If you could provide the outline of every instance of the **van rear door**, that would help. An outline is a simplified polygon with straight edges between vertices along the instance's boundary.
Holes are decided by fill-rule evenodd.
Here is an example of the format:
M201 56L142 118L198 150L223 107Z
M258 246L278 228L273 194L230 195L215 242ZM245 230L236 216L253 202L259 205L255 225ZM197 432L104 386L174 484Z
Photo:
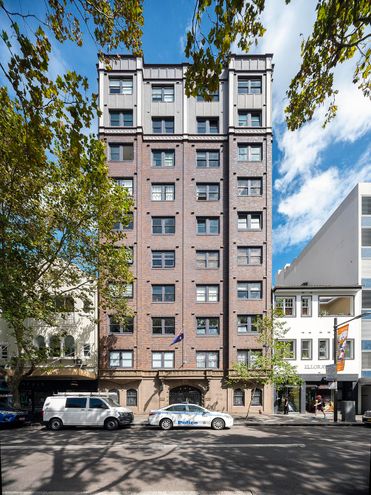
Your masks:
M63 415L62 420L65 425L86 425L87 402L87 398L81 397L67 397L66 400L65 409Z

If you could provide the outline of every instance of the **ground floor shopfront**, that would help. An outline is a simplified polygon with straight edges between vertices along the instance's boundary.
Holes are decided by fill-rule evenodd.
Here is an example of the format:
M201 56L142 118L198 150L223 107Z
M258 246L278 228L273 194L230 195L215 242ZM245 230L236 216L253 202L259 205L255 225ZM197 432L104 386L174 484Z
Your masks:
M245 414L251 400L251 389L245 389L237 386L233 388L227 387L223 373L209 370L202 371L198 370L146 372L133 371L133 372L118 370L100 370L99 391L115 393L120 405L128 407L135 413L140 414L148 413L152 409L161 408L173 403L186 402L199 404L207 408L237 414ZM273 412L272 389L268 385L255 391L250 409L251 412L271 414Z
M303 381L302 386L287 386L275 391L274 404L274 409L275 413L283 412L284 397L288 397L289 401L289 408L290 412L296 412L301 413L310 412L314 412L314 405L316 396L320 395L325 403L325 409L330 412L333 411L333 407L335 395L333 385L327 381L325 375L317 374L304 374L300 375ZM356 410L358 410L358 375L348 374L339 376L337 384L337 399L338 403L342 401L354 401L356 405Z

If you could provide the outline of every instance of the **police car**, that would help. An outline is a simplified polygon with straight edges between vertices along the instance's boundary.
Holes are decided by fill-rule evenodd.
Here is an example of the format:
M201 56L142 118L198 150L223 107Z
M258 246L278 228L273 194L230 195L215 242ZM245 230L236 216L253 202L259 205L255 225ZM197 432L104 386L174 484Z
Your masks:
M210 411L198 405L186 403L181 404L175 404L159 409L150 411L148 420L150 425L159 427L164 430L169 430L175 427L210 427L216 430L221 430L233 426L233 418L229 414Z

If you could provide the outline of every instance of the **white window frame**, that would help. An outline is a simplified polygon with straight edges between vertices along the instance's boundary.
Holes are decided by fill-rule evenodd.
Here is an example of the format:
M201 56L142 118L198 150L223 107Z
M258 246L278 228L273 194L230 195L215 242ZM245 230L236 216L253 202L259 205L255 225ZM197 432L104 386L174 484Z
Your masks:
M153 149L152 152L152 167L155 168L173 168L175 165L175 150L165 150ZM155 159L155 154L159 154L160 156L161 164L157 166Z
M240 161L261 162L263 159L263 149L262 144L246 144L240 143L238 146L238 161ZM257 150L259 150L258 154Z
M109 94L131 95L133 94L133 78L115 77L110 77L109 80ZM119 83L119 84L115 86L117 87L119 88L119 92L111 92L111 88L116 85L111 85L111 81L115 81Z
M134 360L134 354L132 350L111 350L109 354L109 368L124 368L126 369L133 368ZM114 361L117 364L113 364Z
M219 292L219 284L211 284L207 285L203 284L196 284L196 303L218 303L220 295Z
M172 369L174 368L175 360L175 355L174 351L152 351L152 369Z
M174 201L175 199L175 184L169 183L152 183L151 186L151 200L154 201Z
M261 212L238 212L237 217L238 223L237 221L238 231L261 231L263 227L263 216Z

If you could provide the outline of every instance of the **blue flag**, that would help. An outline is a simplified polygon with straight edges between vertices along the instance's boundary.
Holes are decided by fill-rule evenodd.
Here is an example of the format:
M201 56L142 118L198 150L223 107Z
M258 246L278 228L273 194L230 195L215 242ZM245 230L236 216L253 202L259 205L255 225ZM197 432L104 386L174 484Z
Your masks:
M184 333L182 332L174 338L170 345L172 345L176 343L181 342L184 338Z

